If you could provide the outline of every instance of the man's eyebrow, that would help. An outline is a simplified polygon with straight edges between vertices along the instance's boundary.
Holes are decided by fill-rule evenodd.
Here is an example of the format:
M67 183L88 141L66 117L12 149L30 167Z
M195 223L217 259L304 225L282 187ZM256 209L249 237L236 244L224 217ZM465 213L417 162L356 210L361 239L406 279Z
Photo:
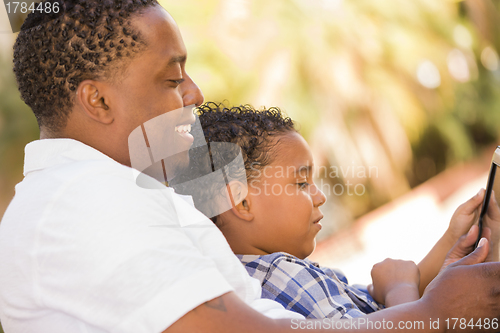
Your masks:
M179 55L181 56L176 56L171 58L168 62L165 67L167 67L167 68L178 63L182 63L186 62L187 58L187 56L185 55Z
M185 55L178 55L180 56L175 56L169 59L169 60L166 64L161 66L158 75L166 75L164 74L170 70L168 69L170 69L178 64L182 64L187 61L187 56Z
M294 175L306 175L310 174L313 168L313 166L311 165L304 165L297 168L294 168Z

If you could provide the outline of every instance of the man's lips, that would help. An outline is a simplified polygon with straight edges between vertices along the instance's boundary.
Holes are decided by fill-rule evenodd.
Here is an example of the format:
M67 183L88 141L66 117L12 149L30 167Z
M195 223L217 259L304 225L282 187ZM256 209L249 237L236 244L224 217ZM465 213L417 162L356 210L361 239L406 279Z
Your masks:
M187 113L189 114L184 114L178 121L176 125L174 130L179 133L182 134L186 133L190 133L192 125L196 122L195 114L191 113Z
M195 122L186 122L188 123L180 124L176 125L174 130L178 136L179 135L183 139L190 145L194 142L194 138L192 134L190 133L192 128L192 124Z
M191 129L191 124L180 124L182 125L178 125L175 127L175 131L179 133L190 133Z
M189 132L191 127L196 121L196 117L192 110L192 108L186 107L182 108L182 112L176 122L175 129L175 131L182 132ZM188 128L187 125L191 125Z

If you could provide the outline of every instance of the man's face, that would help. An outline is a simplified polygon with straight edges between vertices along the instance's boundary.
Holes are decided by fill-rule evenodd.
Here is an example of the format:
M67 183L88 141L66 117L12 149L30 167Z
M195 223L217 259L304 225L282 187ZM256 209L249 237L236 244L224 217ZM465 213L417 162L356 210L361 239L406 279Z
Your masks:
M187 53L178 28L172 17L160 6L155 6L147 9L144 13L133 18L132 24L140 31L147 44L146 48L127 65L123 79L112 84L109 92L113 102L112 107L116 110L115 127L115 132L122 142L119 147L128 147L128 136L133 130L149 120L170 111L176 110L192 104L199 105L203 102L203 96L200 90L187 74L185 70L185 66ZM194 115L179 112L179 117L173 121L171 131L171 139L168 144L189 146L189 136L184 133L178 133L185 131L186 127L181 127L178 132L174 132L174 128L178 125L194 122ZM115 152L118 161L130 166L130 160L127 148L120 152Z

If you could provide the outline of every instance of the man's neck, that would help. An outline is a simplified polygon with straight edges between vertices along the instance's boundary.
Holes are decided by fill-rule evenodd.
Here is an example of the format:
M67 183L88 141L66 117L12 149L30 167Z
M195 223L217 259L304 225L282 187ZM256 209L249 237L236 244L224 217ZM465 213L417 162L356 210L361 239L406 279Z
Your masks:
M61 136L60 133L56 133L55 131L50 130L47 128L43 126L41 126L39 127L40 131L40 138L41 140L45 139L62 138L65 136Z

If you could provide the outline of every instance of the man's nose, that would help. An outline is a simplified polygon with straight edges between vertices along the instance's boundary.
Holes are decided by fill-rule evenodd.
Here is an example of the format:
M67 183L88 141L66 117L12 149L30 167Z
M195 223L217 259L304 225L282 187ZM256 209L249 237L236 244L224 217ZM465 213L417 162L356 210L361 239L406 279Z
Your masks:
M201 105L204 101L204 97L200 89L196 84L190 77L187 73L185 76L185 80L182 85L181 90L182 88L182 94L183 102L184 106L195 104L197 106Z

